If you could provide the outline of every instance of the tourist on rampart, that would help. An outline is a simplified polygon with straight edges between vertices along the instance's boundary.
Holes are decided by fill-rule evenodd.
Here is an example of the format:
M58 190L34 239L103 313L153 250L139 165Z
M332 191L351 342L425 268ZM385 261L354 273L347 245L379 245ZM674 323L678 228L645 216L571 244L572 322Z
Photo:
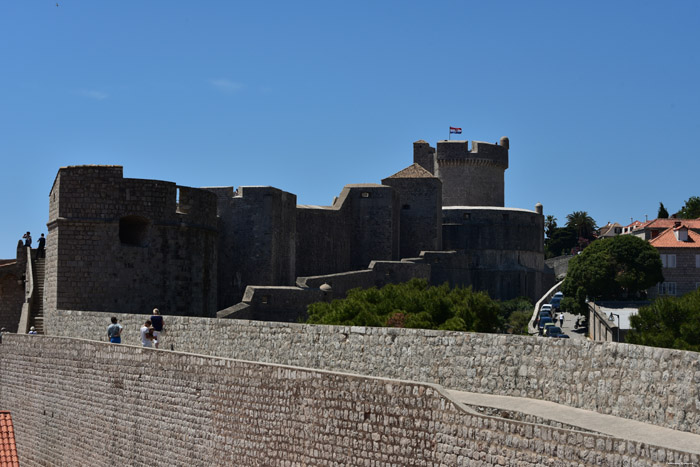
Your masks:
M112 317L111 322L112 324L108 326L107 330L107 334L110 342L112 343L121 344L121 333L123 328L121 324L119 324L116 317Z
M158 308L153 308L153 314L150 318L152 325L153 329L154 343L155 348L159 348L160 336L163 331L164 327L164 321L162 316L161 316Z
M564 326L563 325L564 319L564 313L562 312L561 311L559 315L560 327Z
M144 325L140 328L140 334L141 340L143 347L147 347L149 348L153 347L153 342L154 338L152 324L151 320L146 320Z
M24 234L22 238L23 238L25 242L24 245L26 247L31 247L32 239L29 231L27 231L26 234Z
M29 330L28 334L33 335L34 335L38 334L34 326L33 326L31 327L30 328L30 332Z
M38 241L38 245L36 258L44 258L45 256L45 242L46 240L43 233L42 232L41 236Z

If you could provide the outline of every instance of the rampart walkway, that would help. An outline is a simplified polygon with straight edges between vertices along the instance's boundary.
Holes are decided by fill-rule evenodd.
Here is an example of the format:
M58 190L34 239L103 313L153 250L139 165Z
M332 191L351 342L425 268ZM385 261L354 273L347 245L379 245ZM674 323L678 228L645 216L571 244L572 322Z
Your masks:
M571 407L551 402L527 398L493 395L459 391L446 390L454 399L465 405L479 408L483 407L497 409L496 415L505 416L505 418L522 418L535 417L544 421L551 421L566 425L573 428L657 446L696 454L700 454L700 435L674 430L636 421Z

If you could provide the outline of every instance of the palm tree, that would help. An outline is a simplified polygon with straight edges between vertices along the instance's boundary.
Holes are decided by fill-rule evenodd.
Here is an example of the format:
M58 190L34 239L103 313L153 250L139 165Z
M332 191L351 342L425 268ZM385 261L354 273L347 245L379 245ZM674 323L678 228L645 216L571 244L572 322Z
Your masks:
M597 230L597 225L593 218L585 211L575 211L567 216L567 222L566 226L575 229L579 238L592 239L594 231Z
M547 215L545 219L545 228L546 236L550 239L554 231L557 227L557 219L555 216L551 215Z

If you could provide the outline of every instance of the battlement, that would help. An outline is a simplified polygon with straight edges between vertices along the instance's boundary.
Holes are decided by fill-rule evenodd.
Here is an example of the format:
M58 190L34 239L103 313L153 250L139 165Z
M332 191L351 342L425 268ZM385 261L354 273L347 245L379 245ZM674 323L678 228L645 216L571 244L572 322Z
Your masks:
M458 163L467 164L483 165L487 164L497 166L505 170L508 168L508 149L507 138L501 138L502 144L495 144L477 141L472 141L471 149L467 140L460 141L456 140L440 141L437 144L436 158L439 165L449 161L453 161Z
M97 220L111 222L126 216L139 216L163 223L186 223L212 229L216 229L216 196L207 190L177 185L173 182L145 179L123 178L123 166L111 165L62 166L58 172L51 190L49 223L60 219L70 219Z

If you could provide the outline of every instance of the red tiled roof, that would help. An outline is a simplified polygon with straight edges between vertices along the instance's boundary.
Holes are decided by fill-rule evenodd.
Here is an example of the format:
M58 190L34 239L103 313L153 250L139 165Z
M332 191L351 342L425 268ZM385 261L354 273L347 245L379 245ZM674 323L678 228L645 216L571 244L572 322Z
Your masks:
M0 411L0 467L19 467L19 463L18 459L12 420L10 412L4 411Z
M674 232L674 228L670 227L656 237L648 242L655 247L660 248L700 248L700 234L695 233L693 230L688 229L688 241L681 241L677 240ZM682 227L688 227L684 221Z
M700 229L700 219L684 219L664 218L659 219L655 219L648 222L645 226L645 228L665 229L676 226L674 225L679 222L688 227L694 229Z

